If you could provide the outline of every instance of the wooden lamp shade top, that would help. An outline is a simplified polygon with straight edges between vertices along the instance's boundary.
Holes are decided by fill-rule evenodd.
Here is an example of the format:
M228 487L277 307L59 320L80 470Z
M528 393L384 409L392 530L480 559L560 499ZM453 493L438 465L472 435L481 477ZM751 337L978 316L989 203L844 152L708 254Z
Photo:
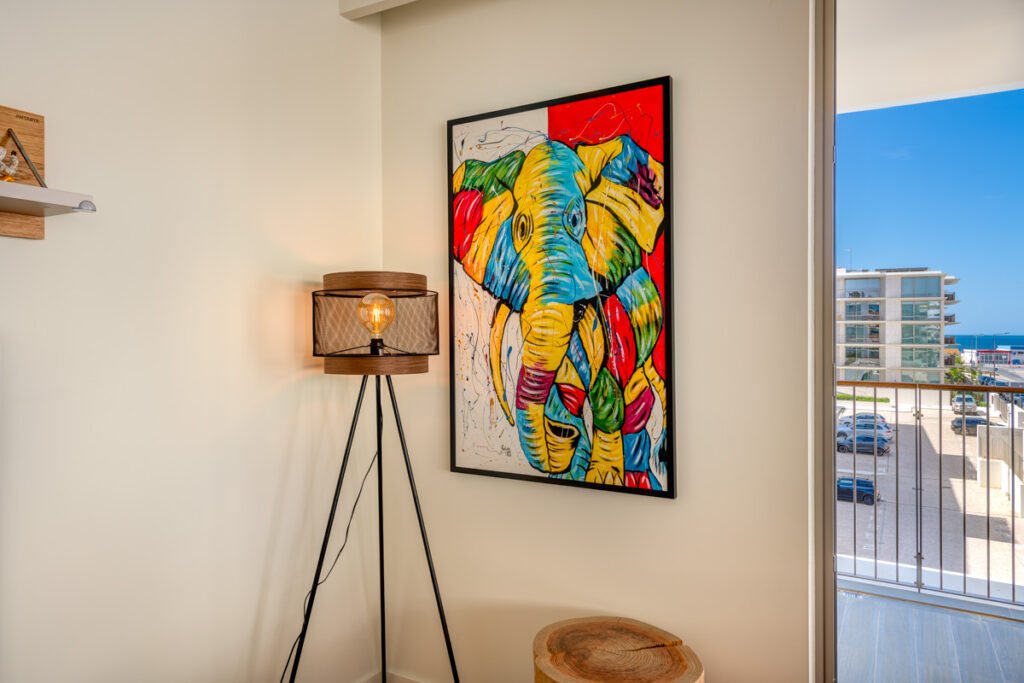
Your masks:
M412 273L379 271L352 271L327 274L323 276L323 289L328 290L427 290L427 279L425 275Z
M556 622L542 629L534 640L535 683L703 683L704 669L697 655L676 636L646 623L627 618L613 617L587 617Z
M347 356L324 356L324 374L359 375L397 375L427 373L428 369L428 355L351 355ZM427 279L425 275L413 273L378 271L351 271L327 274L323 276L323 290L344 290L356 292L371 291L407 293L427 290Z

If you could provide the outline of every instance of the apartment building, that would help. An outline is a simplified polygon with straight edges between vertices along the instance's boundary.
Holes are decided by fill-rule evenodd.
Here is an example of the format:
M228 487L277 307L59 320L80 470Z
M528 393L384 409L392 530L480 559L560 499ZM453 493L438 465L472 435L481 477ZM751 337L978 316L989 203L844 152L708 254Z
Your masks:
M837 377L841 379L928 383L942 383L948 356L944 349L954 344L954 337L946 337L946 326L956 324L955 315L947 312L947 307L957 303L955 292L949 290L959 279L941 271L925 268L894 268L871 270L849 270L839 267L836 274L836 303Z

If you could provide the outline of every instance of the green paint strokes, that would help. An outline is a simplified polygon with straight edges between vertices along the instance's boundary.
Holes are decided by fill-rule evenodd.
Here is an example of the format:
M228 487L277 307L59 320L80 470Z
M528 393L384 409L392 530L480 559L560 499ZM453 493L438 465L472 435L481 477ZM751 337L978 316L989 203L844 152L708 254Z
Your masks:
M483 192L485 203L507 191L511 191L525 159L525 154L520 151L515 151L495 161L489 163L471 159L465 162L465 173L461 189L474 189Z
M605 367L601 369L589 393L593 414L594 428L607 433L613 433L620 430L624 421L624 397L621 389L616 382L609 370Z

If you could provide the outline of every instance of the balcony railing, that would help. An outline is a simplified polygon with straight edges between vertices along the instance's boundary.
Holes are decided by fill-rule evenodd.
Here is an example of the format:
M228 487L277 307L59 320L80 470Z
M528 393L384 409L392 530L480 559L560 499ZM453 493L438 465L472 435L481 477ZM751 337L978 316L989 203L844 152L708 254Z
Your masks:
M955 292L948 291L944 293L944 298L946 302L951 303L956 301L956 296Z
M847 357L842 367L857 368L878 368L882 367L881 358L871 358Z
M880 334L872 334L870 335L846 335L845 339L845 343L850 344L880 344Z
M954 324L956 323L956 319L955 314L944 315L944 321L948 324Z
M836 453L833 459L836 566L840 575L910 587L922 593L937 592L1024 606L1024 554L1017 519L1022 517L1024 436L1023 422L1024 388L999 387L999 394L984 385L923 384L836 380L837 391L847 395L836 401ZM847 423L842 420L852 412L857 416Z
M944 345L949 346L956 345L956 336L944 336Z

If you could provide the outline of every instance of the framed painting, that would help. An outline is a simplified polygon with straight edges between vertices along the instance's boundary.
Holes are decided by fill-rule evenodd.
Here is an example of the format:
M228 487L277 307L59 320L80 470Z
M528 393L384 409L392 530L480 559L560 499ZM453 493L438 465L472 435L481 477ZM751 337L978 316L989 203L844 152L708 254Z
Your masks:
M670 78L666 77L448 121L449 258L450 268L451 465L452 471L675 498L672 371L671 200Z

